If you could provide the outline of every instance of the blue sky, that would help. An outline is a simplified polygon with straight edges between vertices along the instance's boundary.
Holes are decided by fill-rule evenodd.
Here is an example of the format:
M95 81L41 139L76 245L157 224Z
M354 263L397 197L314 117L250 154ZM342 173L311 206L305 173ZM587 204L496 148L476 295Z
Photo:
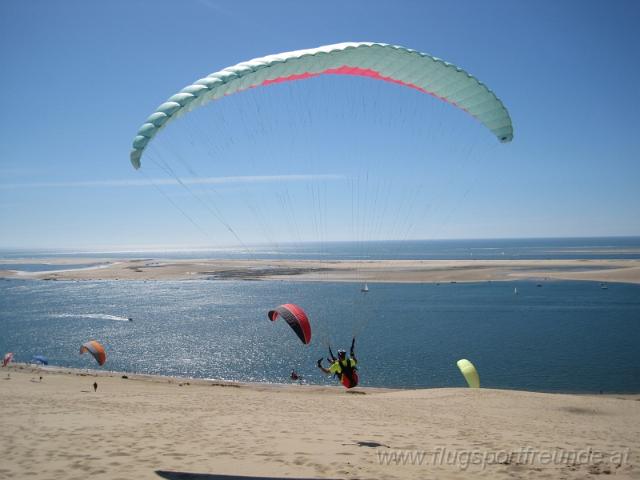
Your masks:
M426 2L172 1L5 1L0 2L0 87L5 93L0 118L0 247L91 248L207 245L315 240L370 240L388 238L472 238L640 235L640 123L638 119L640 58L640 7L637 2L540 1ZM264 88L225 99L157 137L158 154L178 171L187 157L191 163L180 176L201 182L190 190L171 184L171 176L152 168L134 172L128 161L131 141L140 124L160 103L187 84L217 70L258 56L346 41L371 41L397 44L432 54L464 68L492 88L512 114L516 139L503 146L467 115L404 88L364 79L326 79L283 88Z

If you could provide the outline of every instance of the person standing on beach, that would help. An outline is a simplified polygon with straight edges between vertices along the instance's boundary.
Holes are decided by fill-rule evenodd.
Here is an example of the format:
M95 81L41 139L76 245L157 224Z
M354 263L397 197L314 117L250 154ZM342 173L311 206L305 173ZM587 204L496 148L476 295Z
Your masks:
M94 382L93 386L94 390L95 393L97 390L98 385L97 382Z

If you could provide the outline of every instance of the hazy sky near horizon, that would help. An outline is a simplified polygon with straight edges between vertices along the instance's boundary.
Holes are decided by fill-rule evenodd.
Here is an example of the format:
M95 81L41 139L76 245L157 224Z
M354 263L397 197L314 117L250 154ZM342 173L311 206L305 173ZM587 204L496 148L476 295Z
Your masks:
M477 238L640 235L640 88L640 3L632 1L441 2L421 1L376 2L222 1L117 0L108 2L4 0L0 2L0 87L5 94L0 116L0 247L108 248L122 246L184 246L308 240L369 240L389 238ZM409 89L365 79L331 78L252 90L225 99L158 135L156 156L172 168L163 172L144 159L142 171L134 171L129 162L130 144L140 124L164 100L193 81L228 66L259 56L346 41L372 41L396 44L426 52L460 66L488 85L502 99L512 116L516 138L502 146L470 116Z

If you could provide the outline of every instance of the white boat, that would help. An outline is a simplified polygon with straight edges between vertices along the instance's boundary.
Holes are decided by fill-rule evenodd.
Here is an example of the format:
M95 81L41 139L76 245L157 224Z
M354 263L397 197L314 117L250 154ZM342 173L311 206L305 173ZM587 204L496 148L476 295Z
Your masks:
M518 295L517 287L514 287L514 294L517 295Z
M369 289L367 283L365 283L363 288L361 288L361 292L364 293L368 293L369 291Z

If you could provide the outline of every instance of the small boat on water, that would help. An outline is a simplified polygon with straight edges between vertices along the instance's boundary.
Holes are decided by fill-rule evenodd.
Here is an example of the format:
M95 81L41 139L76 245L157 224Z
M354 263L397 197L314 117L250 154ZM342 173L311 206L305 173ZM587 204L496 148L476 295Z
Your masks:
M605 290L608 289L608 285L603 283L601 283L601 289Z
M517 287L514 287L514 295L518 295L518 292Z
M364 293L368 293L369 291L369 289L367 283L365 283L363 287L362 289L361 287L361 292Z

